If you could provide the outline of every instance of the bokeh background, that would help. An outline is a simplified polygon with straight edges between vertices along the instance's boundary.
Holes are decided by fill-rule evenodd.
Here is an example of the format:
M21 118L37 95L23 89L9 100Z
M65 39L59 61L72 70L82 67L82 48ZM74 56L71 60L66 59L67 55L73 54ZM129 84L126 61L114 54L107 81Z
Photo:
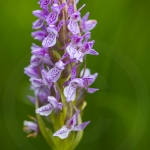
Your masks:
M83 139L77 148L77 150L92 150L149 150L150 148L150 126L149 113L150 107L149 103L150 77L149 67L150 63L150 0L80 0L79 6L86 2L86 6L82 11L82 15L89 11L90 13L90 19L98 19L98 26L92 31L92 37L96 42L94 47L100 54L98 57L88 56L87 61L87 66L91 69L92 73L98 72L99 76L93 86L101 89L98 92L92 95L87 95L87 100L88 104L83 119L84 121L91 120L91 124L85 129L85 133ZM34 115L34 107L27 101L26 94L30 94L29 87L29 79L23 73L23 68L29 64L31 43L34 41L31 37L31 24L36 18L31 15L31 11L38 9L37 0L10 0L4 1L0 0L0 43L1 55L0 64L1 68L0 105L0 150L34 150L49 149L45 141L39 136L35 139L27 139L26 134L22 132L22 127L23 121L28 119L27 115Z

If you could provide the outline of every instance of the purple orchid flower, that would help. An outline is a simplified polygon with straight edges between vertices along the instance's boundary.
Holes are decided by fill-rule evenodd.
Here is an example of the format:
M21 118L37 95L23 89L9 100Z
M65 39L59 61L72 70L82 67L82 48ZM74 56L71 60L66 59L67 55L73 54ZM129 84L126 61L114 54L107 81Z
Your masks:
M33 54L33 58L32 59L33 63L37 63L37 64L41 62L43 62L48 65L53 66L54 66L53 62L52 62L50 57L48 53L47 52L47 48L42 48L38 46L37 46L34 44L31 48L32 51L30 52Z
M35 78L39 78L40 77L38 69L38 66L33 66L32 64L28 66L29 67L24 68L24 73L28 76L32 78L32 77Z
M98 75L98 73L96 73L92 75L90 73L90 69L86 68L85 72L83 69L80 74L80 75L84 81L85 90L86 88L88 92L89 93L93 93L99 90L99 89L95 88L91 88L87 87L90 86L96 79ZM84 76L83 74L84 72Z
M43 8L44 9L48 7L48 6L51 2L51 0L40 0L39 3L42 9Z
M78 110L74 116L73 114L73 117L66 122L66 125L65 125L53 134L53 136L57 136L62 139L67 138L70 132L73 131L80 131L84 129L90 122L90 121L82 123L78 125L75 124L78 122L76 122L79 112Z
M41 107L37 109L36 108L36 113L41 114L39 115L47 116L51 114L49 113L51 113L53 109L58 109L62 110L62 105L63 107L62 103L57 102L57 99L55 97L51 96L50 97L49 95L48 100L50 103Z
M81 18L80 17L81 13L80 15L80 10L86 5L84 4L76 13L74 10L74 6L71 4L68 8L68 12L70 16L70 18L68 26L67 26L70 32L73 32L71 33L75 35L78 34L80 31L78 23L78 20L79 22Z
M48 85L53 82L54 83L58 80L60 76L62 71L65 69L65 64L61 61L57 61L59 62L55 63L55 66L47 72L44 70L42 70L41 75L42 73L43 83L46 85Z
M68 86L64 88L64 94L66 98L67 103L68 102L71 101L75 101L74 100L76 96L76 91L77 87L84 87L84 83L82 79L80 78L76 78L72 80L71 80Z
M84 55L88 54L93 55L99 55L98 51L97 53L94 49L92 49L94 42L95 41L89 41L91 42L87 42L84 44L83 45L76 53L75 56L76 60L81 61L79 62L83 62L83 59Z
M24 124L24 128L23 128L26 133L31 133L29 134L28 135L27 137L36 137L39 131L38 126L35 119L34 120L34 122L32 121L24 121L23 126ZM33 119L32 117L29 118L32 118Z
M54 46L56 43L56 39L58 35L58 33L61 28L63 24L63 21L61 21L58 26L57 28L55 25L51 25L51 23L47 29L48 33L48 36L44 39L42 43L43 47L47 48L50 47Z
M89 11L88 14L87 12L83 18L82 17L82 22L81 27L83 32L86 32L84 33L91 31L94 27L95 29L95 27L97 23L97 21L95 20L88 20L89 15Z

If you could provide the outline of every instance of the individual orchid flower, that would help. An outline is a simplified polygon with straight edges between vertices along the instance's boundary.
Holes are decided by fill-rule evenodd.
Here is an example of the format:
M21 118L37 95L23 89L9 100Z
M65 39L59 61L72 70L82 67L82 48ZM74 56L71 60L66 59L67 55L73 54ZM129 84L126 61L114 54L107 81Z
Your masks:
M95 29L95 27L97 23L97 21L95 20L88 20L89 15L89 11L88 14L87 12L83 18L82 17L82 22L81 27L83 32L86 32L84 33L91 31L94 27Z
M77 53L76 55L78 47L81 47L82 46L82 42L83 38L82 36L74 35L71 37L69 38L71 38L71 42L70 43L67 47L66 50L68 53L70 57L70 59L72 59L76 58Z
M57 61L59 62L55 63L55 66L47 72L44 70L43 69L41 73L42 75L44 84L49 84L53 82L54 83L58 80L60 76L62 71L64 70L65 66L65 64L61 61Z
M83 45L81 49L79 49L75 55L76 60L79 60L77 61L83 62L83 59L84 55L88 54L93 55L99 55L98 51L97 53L94 49L92 49L94 43L94 39L93 41L87 42Z
M57 136L62 139L64 139L68 137L70 132L73 131L80 131L84 129L90 122L90 121L82 123L78 125L76 125L77 121L76 121L78 117L79 111L77 111L74 116L65 123L67 124L62 127L57 131L53 134L53 136Z
M39 131L38 126L36 119L30 116L28 117L30 118L34 121L24 121L23 123L24 127L23 130L27 133L31 133L26 136L28 137L36 137Z
M37 113L43 116L47 116L51 114L49 113L51 113L53 109L58 109L62 110L62 105L63 107L62 103L59 103L55 97L51 96L48 97L49 104L43 106L37 109L36 108L36 113Z
M85 90L86 88L88 92L89 93L93 93L99 90L99 89L95 88L91 88L87 87L90 86L96 79L98 75L98 73L96 73L92 75L91 76L91 72L90 69L86 68L85 72L84 69L81 71L80 76L80 78L81 76L84 81Z
M30 65L25 68L24 69L24 73L28 76L32 78L32 77L35 78L39 78L40 77L38 69L38 66L33 66L32 64Z
M51 25L56 23L58 21L58 17L62 9L65 7L66 3L64 3L60 5L59 5L56 3L54 3L51 7L52 12L48 15L46 19L47 23L47 24Z
M35 45L34 45L30 48L32 49L31 53L33 54L33 58L32 59L33 63L38 63L43 62L48 65L53 66L54 66L53 62L52 62L50 57L48 53L47 52L47 48L35 47Z
M71 4L68 8L68 12L70 16L70 18L68 26L67 26L70 31L71 32L73 32L71 33L75 35L78 34L80 31L78 23L78 20L79 22L81 18L80 17L81 13L80 15L80 11L85 5L85 4L77 11L75 13L74 8L74 6Z
M51 25L51 23L47 29L48 33L48 36L44 39L42 43L43 47L47 48L50 47L54 46L56 43L56 39L58 35L58 33L63 24L63 21L61 21L58 26L58 29L55 25Z
M72 80L71 80L68 86L64 88L64 94L66 98L66 100L67 102L72 101L74 101L76 96L76 89L79 87L83 87L84 85L84 83L82 79L80 78L76 78Z
M32 14L40 19L45 20L45 16L46 16L45 12L41 10L36 10L32 12Z

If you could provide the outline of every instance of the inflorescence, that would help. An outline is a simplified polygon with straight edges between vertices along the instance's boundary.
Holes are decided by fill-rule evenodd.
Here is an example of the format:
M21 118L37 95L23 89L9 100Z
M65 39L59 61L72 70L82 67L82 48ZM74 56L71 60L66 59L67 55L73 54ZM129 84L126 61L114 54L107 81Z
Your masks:
M78 121L81 113L86 105L85 98L87 93L95 93L98 89L89 87L95 80L98 74L96 73L91 75L89 70L86 66L86 54L95 55L99 54L92 48L94 44L94 40L89 41L91 35L90 31L96 26L97 22L96 20L88 20L89 14L90 13L86 13L82 18L80 11L85 5L85 4L77 10L76 6L79 0L40 0L39 3L41 10L37 10L33 11L33 15L38 18L33 24L32 28L37 30L32 33L32 37L37 40L41 42L41 46L35 45L37 44L32 44L31 50L32 56L30 61L30 65L24 69L24 73L30 77L31 88L34 92L34 96L27 96L36 107L35 111L37 115L44 116L52 125L55 132L52 136L57 136L62 139L69 137L71 131L79 131L84 129L90 122L90 121L82 123ZM35 122L29 121L24 121L24 130L28 132L34 132L27 136L36 136L40 131L40 126L38 120L32 118ZM80 70L81 66L84 68Z

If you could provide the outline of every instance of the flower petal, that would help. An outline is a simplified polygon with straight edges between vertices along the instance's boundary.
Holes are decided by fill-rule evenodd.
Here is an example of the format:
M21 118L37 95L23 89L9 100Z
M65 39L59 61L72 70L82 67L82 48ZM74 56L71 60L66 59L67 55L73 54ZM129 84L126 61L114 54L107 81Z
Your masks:
M94 29L97 24L97 21L95 20L89 20L85 22L84 23L82 26L83 32L87 32L92 30L93 29Z
M36 98L28 95L27 97L34 105L36 102Z
M53 11L47 16L46 20L48 25L49 24L55 24L58 20L58 13L56 11Z
M69 31L70 31L74 34L78 34L80 32L79 27L77 21L73 21L71 18L70 21L68 25L68 27Z
M37 66L41 63L41 59L33 55L32 56L30 62L33 66Z
M85 53L87 54L94 55L98 55L100 54L93 49L90 49L90 50Z
M80 113L79 109L73 116L73 117L69 119L66 123L66 126L71 129L73 129L77 122L78 114Z
M64 88L64 94L66 98L66 100L67 102L72 101L75 99L76 95L76 88L70 85Z
M99 90L100 89L94 88L88 88L87 92L88 90L88 93L93 93Z
M87 21L89 16L89 12L88 12L83 16L82 21L83 23Z
M79 125L75 126L72 130L73 131L79 131L84 129L90 122L90 121L86 122L85 122Z
M37 31L31 33L33 34L31 34L34 39L41 41L46 37L46 32L44 31L39 30Z
M47 75L49 83L50 82L54 82L55 83L59 78L61 74L62 70L56 67L52 67L54 68L50 69Z
M57 136L62 139L67 138L69 134L70 130L65 126L63 126L63 127L54 133L53 136Z
M36 10L32 12L32 14L40 19L44 20L45 19L45 15L43 11L41 10Z
M46 48L54 46L56 43L56 36L57 36L54 32L50 32L48 36L44 39L42 43L43 47L47 47Z
M33 23L32 29L33 28L34 29L38 29L42 27L44 22L43 20L39 19L37 20L34 22Z
M37 113L43 116L47 116L52 112L53 108L51 104L47 104L47 105L41 107L37 109L36 108L36 113Z
M74 13L74 6L71 4L68 8L68 12L70 16Z
M31 78L30 80L33 86L35 87L39 87L43 85L44 85L43 80L41 79Z
M62 105L63 107L62 103L58 103L55 97L51 96L50 97L49 95L48 100L53 107L53 108L57 109L55 108L58 108L62 110Z
M82 71L80 73L80 77L88 77L89 76L91 71L89 70L91 69L86 68L84 72L84 70L83 68ZM83 74L84 73L84 76Z
M33 129L33 131L37 131L38 129L38 128L37 124L31 121L27 121L25 120L23 124L23 125L27 127L32 131Z
M74 44L70 43L67 47L66 49L70 57L70 59L76 58L75 57L75 55L77 52L76 46Z

